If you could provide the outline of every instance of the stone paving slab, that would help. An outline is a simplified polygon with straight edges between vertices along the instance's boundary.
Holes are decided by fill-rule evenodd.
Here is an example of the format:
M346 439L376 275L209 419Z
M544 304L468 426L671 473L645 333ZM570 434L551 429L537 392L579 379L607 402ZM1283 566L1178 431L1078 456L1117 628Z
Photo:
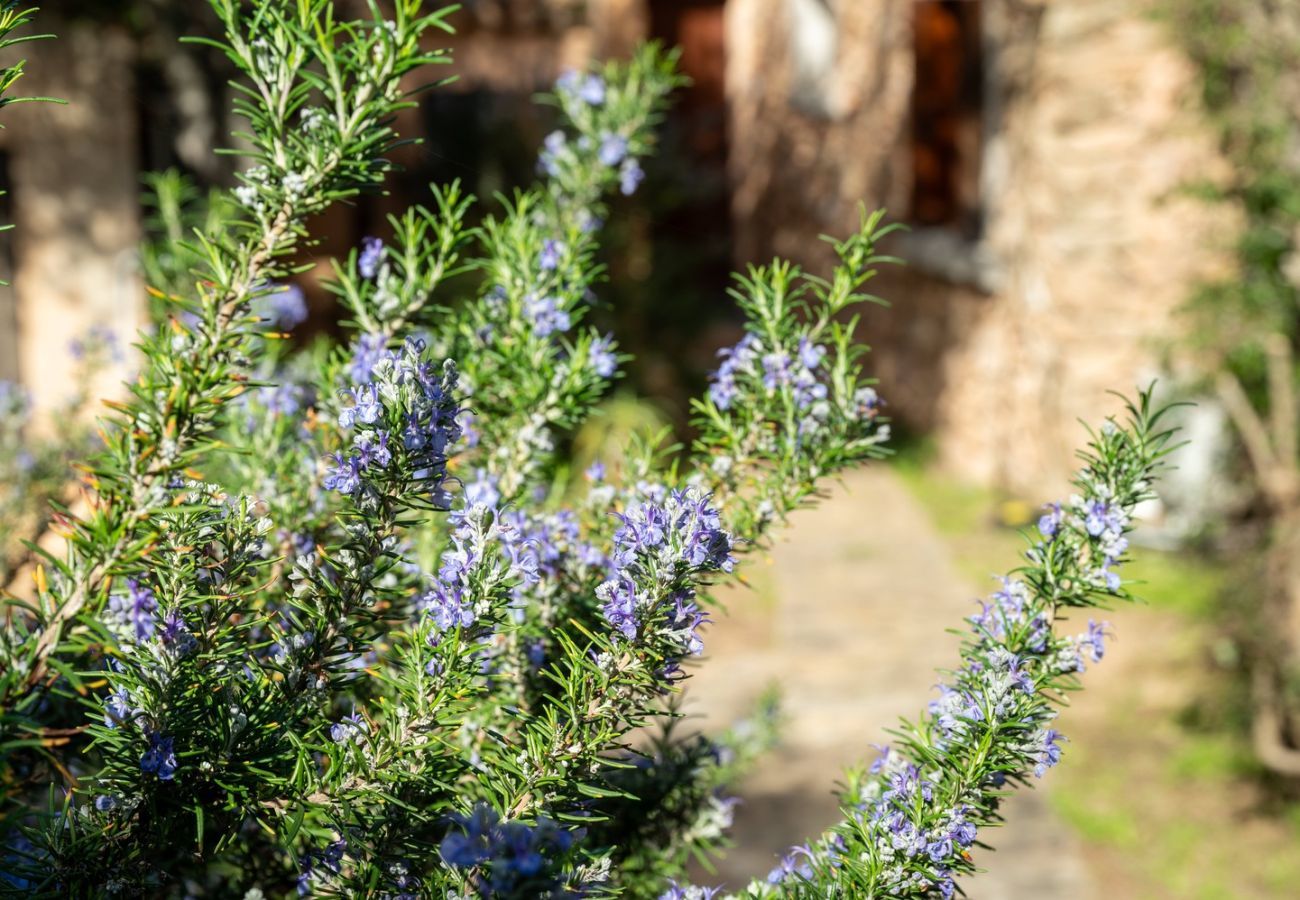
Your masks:
M720 862L718 876L701 875L701 883L741 887L750 877L764 876L785 849L821 832L839 817L832 792L844 768L875 757L870 745L888 741L886 730L902 715L913 716L931 698L937 670L956 662L958 638L945 632L974 610L974 598L988 587L971 585L956 573L947 548L923 509L897 477L879 466L854 472L817 508L799 512L767 559L749 562L760 590L737 588L720 594L727 607L705 635L707 659L690 680L685 710L704 731L720 730L750 713L766 685L779 683L786 723L781 744L741 786L735 832L738 846ZM998 852L980 852L976 861L989 870L966 883L967 894L976 900L1091 900L1099 896L1083 862L1077 840L1055 816L1040 791L1022 792L1007 805L1008 826L986 834Z

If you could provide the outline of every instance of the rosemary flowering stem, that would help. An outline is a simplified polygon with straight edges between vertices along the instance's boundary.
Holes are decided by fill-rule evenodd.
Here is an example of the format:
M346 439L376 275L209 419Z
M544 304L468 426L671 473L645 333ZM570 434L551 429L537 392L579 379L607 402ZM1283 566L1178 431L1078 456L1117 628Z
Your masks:
M897 739L872 766L866 778L853 779L843 799L846 818L815 843L792 852L765 881L751 883L745 897L951 897L959 877L975 872L971 850L979 830L999 823L998 808L1008 788L1044 773L1060 760L1062 735L1051 726L1064 693L1077 687L1077 674L1103 657L1107 627L1092 620L1080 634L1062 635L1059 626L1071 609L1089 609L1129 597L1116 570L1126 559L1135 506L1150 497L1155 471L1170 448L1171 432L1158 427L1164 411L1152 409L1150 390L1130 404L1126 423L1108 422L1095 436L1075 482L1079 492L1067 502L1050 504L1038 524L1039 539L1025 552L1026 565L1003 580L1002 588L969 621L970 633L962 647L962 667L949 673L926 713L896 731Z
M40 623L27 685L35 685L45 677L47 657L59 646L65 626L101 595L107 578L148 551L140 526L173 502L168 486L221 424L224 407L243 391L245 346L256 322L249 305L268 290L268 281L286 273L282 260L299 245L306 217L376 182L386 167L382 155L393 142L387 121L403 103L400 79L412 69L443 58L419 51L419 36L429 28L444 27L445 11L419 16L419 0L399 0L395 23L377 17L369 26L335 22L332 3L322 0L301 4L296 17L284 15L271 0L260 0L260 14L248 17L238 4L217 0L213 5L227 29L227 43L219 46L258 88L263 104L242 103L239 111L249 120L262 165L236 195L250 219L223 232L199 236L205 267L193 332L175 318L144 345L147 363L130 399L105 429L109 445L92 472L97 498L88 518L72 523L72 563L60 566L60 578L51 596L41 598L51 607ZM295 133L289 116L301 108L314 87L335 105L337 129L316 125L312 138L327 149L306 145ZM244 34L244 28L278 28L314 35L291 52L277 53L265 37ZM323 63L331 78L323 82L308 69L311 62ZM359 45L362 55L335 58Z

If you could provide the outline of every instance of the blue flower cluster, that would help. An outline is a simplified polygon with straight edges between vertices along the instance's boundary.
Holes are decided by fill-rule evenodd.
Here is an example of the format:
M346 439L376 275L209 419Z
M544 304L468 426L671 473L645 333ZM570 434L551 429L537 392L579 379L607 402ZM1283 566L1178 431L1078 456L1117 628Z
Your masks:
M545 239L538 260L538 268L544 272L554 271L559 267L562 256L565 250L565 246L563 242L552 239Z
M125 629L136 642L146 641L154 635L156 627L156 612L158 607L154 591L134 578L128 578L127 583L127 592L123 594L112 594L109 600L109 612L116 625Z
M187 656L197 648L198 644L197 640L188 627L181 613L177 610L172 610L165 615L158 636L163 646L176 656L181 657Z
M385 257L385 250L383 241L376 237L365 237L362 242L362 247L358 260L358 270L362 277L368 280L374 279L377 275Z
M972 662L958 672L955 686L939 685L940 697L930 703L931 722L937 732L935 744L941 748L956 739L964 738L975 724L995 729L999 724L1026 716L1032 703L1025 702L1035 694L1036 688L1026 660L1000 646L994 646L988 651L984 660Z
M659 896L658 900L713 900L719 892L720 888L712 888L689 885L681 887L675 880L671 880L668 889Z
M799 342L797 351L793 356L781 349L765 354L762 359L763 371L762 383L767 390L774 391L784 387L792 390L797 408L805 410L818 400L825 400L828 388L818 380L817 373L826 354L824 348L802 337Z
M469 814L453 816L453 826L441 843L441 855L446 863L455 869L474 870L472 881L481 897L507 896L527 886L531 896L546 896L543 883L548 858L564 853L573 845L574 834L549 820L543 819L532 825L519 821L503 820L494 808L479 802Z
M1104 622L1099 623L1090 619L1088 625L1087 631L1075 638L1073 642L1078 651L1077 670L1084 671L1085 667L1084 657L1094 663L1099 663L1105 655L1105 639L1109 634L1108 625Z
M793 877L805 879L811 879L814 873L811 864L813 854L810 848L805 845L801 845L793 848L780 859L777 864L768 874L766 878L767 884L776 885L782 883Z
M556 177L565 170L576 167L579 153L585 156L594 152L596 161L607 170L615 170L621 193L627 196L633 195L644 179L644 172L638 160L630 154L629 140L624 134L592 128L592 136L584 135L572 144L563 131L553 131L545 140L539 159L539 168L549 176ZM607 86L599 75L569 71L560 76L556 84L556 95L573 120L580 123L589 121L588 112L605 105Z
M988 754L988 735L1002 735L990 744L1003 756L998 769L986 785L956 784L928 780L942 777L942 769L924 776L916 765L884 748L855 801L857 827L844 835L864 834L886 880L876 884L884 895L934 894L952 897L957 872L966 871L977 828L972 798L1003 783L1009 772L1022 772L1041 777L1061 760L1063 735L1050 725L1057 715L1041 685L1103 659L1107 625L1090 620L1086 632L1069 638L1053 633L1053 607L1028 582L1009 576L969 620L974 639L962 650L966 663L930 704L927 718L917 727L917 737L938 752L958 758L967 753ZM1044 560L1048 544L1065 553L1068 566L1092 572L1099 557L1109 568L1127 547L1128 512L1119 504L1109 502L1106 487L1089 485L1089 498L1047 506L1037 526L1044 540L1030 551L1031 559ZM774 871L774 878L809 877L811 862L823 857L834 865L834 846L794 854ZM1096 587L1114 590L1113 582L1098 576Z
M362 715L354 712L331 726L329 732L331 740L337 744L358 744L368 735L370 730L369 725Z
M629 640L644 639L644 629L651 628L682 653L699 653L703 648L695 629L706 620L694 602L693 578L708 572L733 570L732 537L722 529L718 511L711 506L709 495L691 488L650 497L632 504L620 518L621 524L615 533L610 578L597 589L604 616L616 633Z
M728 410L739 392L737 379L743 373L752 371L752 366L759 356L757 336L747 332L735 346L719 350L718 355L723 360L718 369L710 376L708 393L715 405L722 410Z
M1102 484L1093 487L1087 499L1077 495L1071 498L1068 508L1059 503L1048 504L1038 522L1038 530L1047 544L1065 539L1067 535L1077 536L1080 561L1089 572L1090 581L1096 586L1112 592L1121 589L1122 579L1115 570L1129 545L1126 533L1130 524L1130 516L1124 507L1110 499L1108 490Z
M132 706L131 698L126 688L120 687L109 694L105 702L105 711L104 720L106 727L115 728L121 724L131 722L143 712L140 708Z
M799 411L810 411L818 402L827 400L828 389L823 379L826 348L802 336L792 352L779 347L768 349L754 333L746 333L735 346L718 351L723 363L710 377L709 396L720 410L728 410L740 393L757 381L768 394L781 390L790 390L796 407Z
M1039 653L1043 651L1050 636L1050 624L1039 610L1027 618L1032 606L1032 598L1027 585L1018 579L1005 577L1001 579L1002 588L991 595L988 602L981 602L981 612L967 618L977 636L996 642L1006 641L1009 635L1026 633L1025 644L1027 648Z
M348 849L348 842L340 837L321 850L313 850L304 855L300 861L300 871L297 880L297 891L302 897L311 893L313 884L320 881L328 881L338 877L341 873L344 859Z
M354 431L351 450L335 453L323 483L327 489L354 496L376 490L375 481L390 469L400 448L404 473L425 484L436 497L441 497L448 451L461 437L455 393L457 376L454 364L447 360L440 371L431 363L423 360L424 343L416 339L408 339L398 351L381 350L382 345L366 345L373 358L365 360L369 378L343 393L344 405L337 418L341 427ZM354 357L354 375L358 368Z
M272 286L254 300L252 307L253 314L260 318L266 327L283 331L290 331L308 319L309 311L305 296L301 288L295 284Z
M174 751L174 742L172 737L151 731L147 734L148 742L148 747L140 759L139 764L141 771L146 774L154 774L162 781L172 781L178 765L178 761Z
M916 766L886 753L872 769L882 777L875 782L876 794L859 800L855 819L873 839L875 856L886 864L885 873L893 882L880 885L883 896L896 896L917 888L937 890L944 899L954 896L955 884L950 867L956 857L963 856L977 838L977 826L971 821L972 809L964 805L943 811L938 817L931 816L938 785L923 777ZM902 865L890 865L917 858L926 858L931 878L915 870L909 876ZM924 824L921 813L932 824Z
M474 540L477 517L490 514L489 508L477 504L466 514L462 515L451 537L452 546L442 554L440 569L431 588L417 600L417 609L432 619L437 635L456 627L467 628L473 625L476 617L473 599L469 596L471 577L477 568L485 562L483 542Z
M594 339L588 349L588 359L592 369L599 377L607 379L613 376L617 368L617 358L613 351L613 338L607 335Z
M309 385L288 381L273 385L266 385L244 395L249 399L245 402L251 407L255 403L257 408L250 408L245 424L245 430L251 434L256 429L259 422L291 417L297 418L297 413L314 402L315 394Z
M363 384L371 382L376 364L391 354L387 349L387 340L383 334L361 334L352 349L352 358L349 365L349 377L356 383Z
M574 563L580 566L595 567L607 564L607 559L596 546L582 539L578 517L572 510L562 509L546 514L531 514L522 508L501 513L503 543L513 572L519 580L519 588L533 587L545 582L553 584L559 581ZM523 591L516 589L521 601Z
M1036 755L1034 770L1036 777L1042 778L1048 769L1058 764L1061 757L1061 749L1058 743L1064 738L1059 732L1051 728L1043 728L1035 735Z
M531 294L524 298L524 311L530 320L538 337L546 337L554 333L563 333L568 331L571 326L571 318L569 313L561 304L558 298L551 296L539 296Z
M561 74L555 85L557 92L563 101L575 101L592 106L601 106L605 103L607 87L603 78L595 74L586 74L570 69Z
M439 571L430 589L416 600L416 609L431 620L435 629L429 637L430 644L437 646L442 633L455 627L468 628L473 625L496 588L510 580L520 584L536 584L538 572L538 557L534 548L525 548L510 515L501 513L494 507L500 496L492 479L481 473L477 479L466 484L459 506L449 516L454 525L449 547L442 552ZM503 564L501 557L503 547L507 558Z

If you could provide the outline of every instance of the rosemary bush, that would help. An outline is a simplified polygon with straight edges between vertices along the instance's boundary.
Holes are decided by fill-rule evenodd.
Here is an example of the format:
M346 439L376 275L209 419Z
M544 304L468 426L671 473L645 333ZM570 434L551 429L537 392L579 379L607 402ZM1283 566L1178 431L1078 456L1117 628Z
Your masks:
M585 322L602 272L595 255L607 194L635 192L656 121L676 81L672 57L648 47L628 62L563 76L550 97L561 123L539 152L539 184L503 200L478 228L465 226L471 201L452 183L394 220L391 242L370 239L337 264L332 288L351 328L345 343L295 350L282 336L304 317L301 295L284 287L314 212L382 184L394 113L411 100L407 75L446 57L429 49L446 15L396 0L392 18L340 19L329 0L211 0L227 29L221 48L237 67L248 169L191 237L145 255L162 316L139 340L140 373L101 428L103 446L82 472L90 502L82 515L60 514L67 555L45 555L35 575L37 601L11 604L0 652L5 849L0 857L0 889L34 895L278 896L711 898L714 890L685 885L686 865L722 847L732 804L724 789L772 737L772 710L719 739L681 733L673 709L688 659L700 653L711 588L838 471L885 453L880 401L862 370L853 311L880 261L881 215L863 215L858 231L832 243L839 264L823 279L779 260L738 277L732 293L748 323L694 406L699 436L688 453L649 440L577 473L559 448L605 393L625 360L614 340ZM847 778L843 820L740 893L752 897L949 897L1006 792L1057 763L1054 705L1104 649L1104 625L1067 623L1067 614L1126 597L1119 578L1134 506L1146 496L1167 438L1143 395L1123 423L1106 423L1083 458L1076 497L1047 508L1024 564L971 620L962 659L935 700L873 765ZM181 205L158 204L164 222L189 220Z

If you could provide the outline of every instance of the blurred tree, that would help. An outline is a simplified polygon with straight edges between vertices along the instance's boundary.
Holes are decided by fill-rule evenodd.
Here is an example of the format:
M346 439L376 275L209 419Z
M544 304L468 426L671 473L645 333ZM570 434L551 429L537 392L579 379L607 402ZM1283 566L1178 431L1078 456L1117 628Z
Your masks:
M1201 100L1219 132L1223 150L1235 166L1227 183L1200 186L1208 198L1237 206L1245 221L1235 244L1236 270L1226 277L1203 284L1189 303L1198 327L1196 338L1215 372L1216 387L1236 427L1269 521L1265 596L1254 613L1256 627L1250 630L1253 690L1255 701L1254 742L1261 761L1276 772L1300 778L1300 417L1296 359L1300 339L1300 5L1295 0L1192 0L1167 6L1183 44L1201 73Z

